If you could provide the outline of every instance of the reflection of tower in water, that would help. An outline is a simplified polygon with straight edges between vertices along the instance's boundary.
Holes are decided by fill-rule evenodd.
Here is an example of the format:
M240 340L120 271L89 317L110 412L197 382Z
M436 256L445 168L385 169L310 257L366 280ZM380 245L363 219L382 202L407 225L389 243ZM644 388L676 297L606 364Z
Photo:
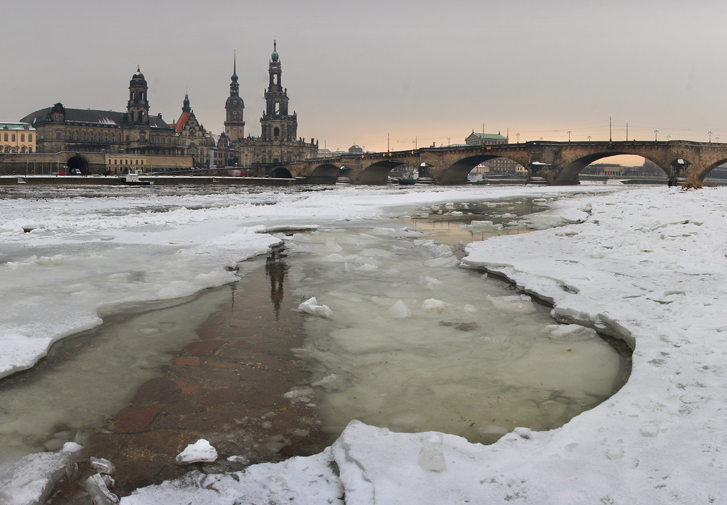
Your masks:
M278 321L280 308L284 295L284 281L286 272L288 267L284 260L287 256L284 252L284 247L273 248L266 260L266 267L265 265L266 276L270 278L271 288L271 292L270 296L274 307L276 321Z

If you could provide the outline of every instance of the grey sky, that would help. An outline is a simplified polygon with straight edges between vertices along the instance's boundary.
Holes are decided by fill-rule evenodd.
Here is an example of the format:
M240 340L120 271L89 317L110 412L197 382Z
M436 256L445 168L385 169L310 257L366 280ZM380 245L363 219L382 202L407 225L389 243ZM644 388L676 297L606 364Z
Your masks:
M652 139L657 129L660 138L707 140L707 131L727 142L727 64L727 1L502 1L465 0L443 1L276 1L78 1L37 0L4 5L0 22L4 42L0 54L0 120L15 121L33 111L61 102L67 107L125 111L129 81L139 63L148 82L151 113L161 113L168 122L179 117L186 90L198 119L213 133L221 133L235 47L241 95L245 102L246 132L259 135L269 57L276 37L291 108L298 112L299 136L318 139L330 149L346 149L354 142L371 150L386 150L389 133L392 149L412 149L416 137L419 146L459 143L472 131L510 132L511 141L544 138L554 140L579 140L608 138L609 115L613 118L615 139L625 138L625 124L629 122L629 138Z

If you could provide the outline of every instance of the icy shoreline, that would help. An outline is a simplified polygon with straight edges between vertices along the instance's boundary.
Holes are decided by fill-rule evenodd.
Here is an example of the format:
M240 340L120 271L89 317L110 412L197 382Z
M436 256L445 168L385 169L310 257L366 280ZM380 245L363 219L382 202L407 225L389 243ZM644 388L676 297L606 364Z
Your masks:
M338 499L345 492L345 503L631 503L724 503L727 498L723 478L727 449L727 431L722 420L727 394L724 386L727 322L724 318L727 282L725 189L709 189L688 193L662 188L631 188L599 195L599 188L505 188L487 193L494 198L582 193L580 197L557 200L548 216L585 222L528 234L499 237L469 246L464 265L499 272L526 290L554 303L554 315L635 341L631 379L616 395L597 408L580 415L560 429L540 433L519 428L492 446L479 446L445 433L437 446L446 461L443 471L423 470L419 455L425 444L431 448L431 433L401 434L353 422L329 451L307 458L295 458L276 465L259 465L242 474L206 476L193 474L180 481L142 489L121 501L125 504L172 502L223 504L241 499L283 502L294 496L296 503L344 503ZM479 198L484 194L467 189L425 192L343 191L308 195L309 199L281 199L275 219L300 218L301 206L312 213L305 221L376 218L388 207L393 193L401 206ZM159 246L171 229L182 230L186 239L195 235L168 220L156 230ZM256 216L245 215L247 227L271 219L257 210ZM8 498L6 503L25 503L18 494ZM242 216L240 209L226 208L229 215ZM14 234L19 242L37 238ZM117 239L130 231L120 226ZM136 230L135 239L141 241L143 230ZM215 227L223 239L225 226ZM44 246L41 235L33 247ZM335 461L339 476L330 470ZM244 237L236 235L238 247Z
M576 321L629 339L635 343L634 368L628 384L605 404L580 415L560 429L541 433L519 428L492 446L481 446L444 434L440 446L446 469L436 472L423 470L418 459L431 434L400 434L352 422L321 464L321 454L307 463L319 466L320 478L288 473L290 465L264 468L279 484L270 487L247 480L243 486L230 478L198 476L198 484L169 483L139 491L121 503L142 504L183 498L194 503L233 503L229 497L261 494L278 503L294 492L297 503L321 503L306 490L322 485L333 493L340 485L347 504L484 503L580 504L585 503L725 503L724 471L727 436L722 417L727 395L724 386L727 323L724 319L727 281L724 189L687 193L649 189L590 198L590 215L584 223L523 235L501 237L469 246L464 265L495 270L537 295L553 301L555 317ZM559 204L563 211L578 212L586 202L567 200ZM339 479L331 483L327 468L334 461L340 471ZM300 466L307 458L297 458Z

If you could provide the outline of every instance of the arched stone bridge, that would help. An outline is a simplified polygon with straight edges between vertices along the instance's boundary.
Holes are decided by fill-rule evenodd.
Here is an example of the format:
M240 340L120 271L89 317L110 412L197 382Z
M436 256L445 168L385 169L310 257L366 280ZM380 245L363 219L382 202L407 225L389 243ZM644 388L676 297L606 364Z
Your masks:
M317 159L310 159L268 167L266 175L274 177L289 177L304 178L312 182L330 182L337 178L342 168L348 169L347 176L356 184L386 184L389 171L400 165L419 167L425 164L427 174L437 184L444 185L463 184L469 172L480 163L499 157L511 159L527 169L529 177L543 177L549 184L558 185L577 184L580 171L590 164L600 159L617 155L635 155L644 157L663 169L669 178L684 177L694 174L701 182L711 170L727 161L727 144L715 143L703 143L675 140L664 142L555 142L543 141L485 146L467 146L431 148L385 153L372 153Z

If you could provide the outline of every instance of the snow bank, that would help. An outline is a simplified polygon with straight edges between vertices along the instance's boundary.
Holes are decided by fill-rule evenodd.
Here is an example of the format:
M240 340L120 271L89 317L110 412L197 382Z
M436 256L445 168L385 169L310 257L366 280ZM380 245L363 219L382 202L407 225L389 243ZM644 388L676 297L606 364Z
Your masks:
M141 490L121 503L137 505L165 501L231 504L244 493L282 503L293 487L297 503L314 503L313 493L327 488L330 503L338 503L341 495L348 504L480 503L580 504L585 503L643 504L722 503L727 499L723 478L727 460L727 431L722 410L727 402L725 379L727 291L727 217L727 195L724 189L685 193L650 187L588 198L594 208L585 222L529 234L504 236L470 245L464 265L504 274L529 292L554 302L554 316L625 338L635 347L633 372L628 384L609 400L558 429L542 433L519 428L490 446L481 446L450 435L441 435L441 447L431 433L403 434L352 422L329 451L309 458L297 458L281 464L251 467L248 471L284 479L288 486L278 491L248 476L238 484L232 476L210 477L214 491L198 477ZM440 450L444 462L431 469L419 460L426 445L435 444L433 462ZM581 339L588 335L565 330L551 334L555 339ZM567 200L558 203L566 211L579 209L580 202ZM290 476L291 465L300 467L294 481ZM333 461L339 470L339 477L329 473Z

